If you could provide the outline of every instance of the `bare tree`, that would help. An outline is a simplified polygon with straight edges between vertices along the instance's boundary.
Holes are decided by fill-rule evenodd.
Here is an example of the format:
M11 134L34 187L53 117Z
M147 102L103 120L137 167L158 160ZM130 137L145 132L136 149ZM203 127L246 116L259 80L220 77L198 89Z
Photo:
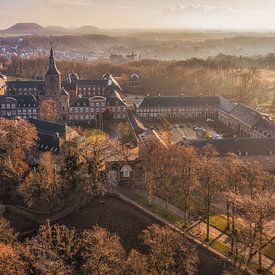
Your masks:
M143 231L140 238L145 245L149 247L148 256L148 261L149 267L151 272L156 273L174 273L195 274L197 270L198 261L198 257L197 252L187 240L181 235L168 227L162 227L158 225L152 225Z
M114 274L119 273L119 271L123 270L123 265L126 258L124 250L117 235L111 234L105 229L96 226L91 230L85 230L82 234L82 238L83 248L81 254L85 262L83 266L83 270L89 273L106 274Z
M55 101L51 99L45 99L40 102L38 114L38 118L42 120L52 121L56 121L58 119L58 115L57 108Z
M194 148L190 147L184 147L182 148L178 148L177 151L176 163L177 169L177 176L179 176L179 184L178 188L180 193L183 204L183 209L185 213L184 218L184 223L186 227L187 225L188 211L189 211L190 205L190 195L191 191L195 188L195 186L197 183L197 170L198 162L197 153Z
M198 190L202 195L204 202L206 217L207 228L205 241L209 241L210 219L210 214L214 196L220 193L222 187L223 181L222 175L224 174L219 172L222 170L221 161L218 157L218 152L210 145L206 145L199 154L200 160L197 172L198 180Z

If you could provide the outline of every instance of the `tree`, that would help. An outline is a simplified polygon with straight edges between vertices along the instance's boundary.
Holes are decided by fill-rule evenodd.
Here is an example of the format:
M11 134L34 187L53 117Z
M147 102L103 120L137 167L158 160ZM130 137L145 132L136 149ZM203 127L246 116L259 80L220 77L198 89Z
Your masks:
M78 262L79 256L80 242L77 234L75 229L69 229L63 225L51 225L48 221L47 224L40 226L39 231L37 235L31 239L27 240L24 244L24 249L20 252L22 257L27 263L32 272L37 273L45 273L49 272L54 274L58 273L65 274L70 273L76 266Z
M119 141L121 145L125 145L134 144L136 143L136 140L133 131L130 126L129 123L120 123L118 126L118 134L119 136L118 141Z
M38 118L42 120L52 121L56 121L58 119L58 115L57 108L55 101L51 99L45 99L40 102L38 114Z
M11 244L15 242L17 237L17 233L15 233L14 229L11 227L9 221L4 218L5 217L0 216L0 244Z
M241 256L244 260L244 265L245 269L248 267L253 257L258 253L259 259L259 269L262 270L262 253L263 245L265 237L265 228L267 224L272 218L275 212L275 199L272 193L267 190L258 189L260 190L251 198L250 194L237 194L231 193L232 200L237 207L240 214L252 225L247 229L245 228L240 230L237 235L236 240L237 242L234 253L235 261L236 263L241 252Z
M53 154L49 152L41 154L40 163L37 172L31 171L25 179L23 183L21 183L18 189L19 192L23 197L25 201L28 206L39 206L39 208L45 206L47 209L56 207L61 201L61 191L62 185L59 173L57 173L56 164Z
M172 181L172 180L176 174L176 167L175 163L176 159L176 155L175 153L176 151L174 146L171 145L158 151L158 155L155 155L156 168L156 172L160 181L160 188L165 198L166 204L166 209L168 208L169 198L170 195L172 191L175 187L175 185Z
M168 227L164 227L157 225L152 225L143 231L140 238L143 243L147 246L148 250L148 264L151 272L159 274L163 273L190 274L195 274L197 269L198 262L198 258L197 251L193 247L193 245L186 240L183 236Z
M247 177L245 173L244 174L245 169L245 165L243 161L237 156L234 154L229 154L226 158L226 173L225 178L226 176L225 183L226 183L225 190L227 192L229 191L238 194L244 186ZM234 203L230 202L228 198L227 199L227 229L230 229L230 204L232 203L232 232L234 235L235 225L235 207ZM233 247L233 243L232 241L232 245Z
M194 148L190 147L182 147L177 149L177 153L176 162L177 170L176 172L179 179L178 189L180 193L183 204L183 209L185 213L184 218L184 223L186 227L187 225L188 212L190 207L190 193L195 187L197 183L197 169L198 164L197 153Z
M86 230L83 232L81 237L83 245L81 254L85 262L83 266L83 270L89 273L106 274L115 274L120 272L123 268L123 264L126 258L124 250L117 235L111 234L105 229L95 226L90 230Z
M61 156L61 173L63 176L63 178L66 188L65 190L69 193L73 192L74 194L77 190L77 188L81 188L81 186L83 182L83 175L82 170L84 163L82 152L79 147L77 143L71 142L67 142L64 146L63 153Z
M26 264L21 258L18 252L18 247L19 246L15 247L10 244L6 244L0 243L0 274L21 275L29 274L28 273L28 268Z
M210 218L210 214L213 201L213 199L221 190L222 185L223 181L222 174L224 173L221 173L222 169L221 161L218 157L218 154L214 147L210 145L205 145L199 155L200 161L198 168L197 174L198 180L198 192L200 192L203 198L206 216L206 221L207 225L206 236L205 241L209 241Z
M148 274L150 269L149 268L147 255L142 254L139 252L135 250L131 250L128 256L123 269L123 274Z
M103 113L102 116L104 121L109 122L113 119L113 115L112 111L110 107L107 107Z
M107 135L100 131L95 131L86 137L84 146L85 150L85 157L87 169L87 172L89 176L89 180L88 191L91 192L96 190L100 190L102 195L104 194L105 184L107 180L106 161L110 156L110 143Z
M147 195L148 203L149 206L152 206L153 202L154 197L155 199L157 188L157 181L156 183L158 176L157 165L157 161L156 159L161 149L160 144L157 142L153 140L149 140L146 144L143 145L141 149L142 153L142 158L144 163L145 171L144 175L145 177L145 190Z
M36 130L32 125L27 122L23 120L16 120L12 121L3 119L4 120L0 120L0 137L1 141L0 148L0 187L4 193L5 190L6 196L10 193L14 193L16 188L17 188L27 175L29 170L29 166L26 159L32 147L34 146L37 139L37 134Z

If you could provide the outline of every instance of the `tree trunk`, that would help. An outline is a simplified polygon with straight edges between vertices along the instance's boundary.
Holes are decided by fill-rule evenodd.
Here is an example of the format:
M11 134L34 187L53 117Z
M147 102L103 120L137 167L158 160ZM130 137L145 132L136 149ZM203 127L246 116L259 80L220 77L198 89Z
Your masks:
M260 233L259 240L259 249L258 253L259 257L259 272L262 272L262 230L260 227L260 230L259 235Z
M231 253L233 253L234 246L235 236L235 206L233 202L232 205L232 225L231 240Z
M209 242L209 237L210 225L209 227L210 221L210 216L208 211L207 216L207 221L206 236L205 241L208 242Z
M228 199L227 198L227 202L225 203L227 203L226 208L227 221L226 230L229 230L230 228L230 212L229 214L230 208L230 203Z

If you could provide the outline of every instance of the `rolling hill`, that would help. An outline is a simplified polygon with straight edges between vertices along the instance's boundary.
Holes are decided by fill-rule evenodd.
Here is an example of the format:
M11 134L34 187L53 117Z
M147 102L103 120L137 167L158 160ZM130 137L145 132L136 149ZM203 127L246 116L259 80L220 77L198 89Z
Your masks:
M36 23L16 23L16 24L7 29L3 30L0 31L1 34L16 34L20 35L27 34L98 34L101 32L100 29L94 26L83 26L78 28L72 29L68 29L62 26L50 26L44 27Z

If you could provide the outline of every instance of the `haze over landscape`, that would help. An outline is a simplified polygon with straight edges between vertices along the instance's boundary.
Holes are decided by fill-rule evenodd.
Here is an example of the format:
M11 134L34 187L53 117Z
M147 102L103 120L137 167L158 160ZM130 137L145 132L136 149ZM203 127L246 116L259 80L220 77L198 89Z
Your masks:
M229 1L221 0L202 0L198 1L188 0L153 0L149 1L143 0L138 1L130 0L119 0L115 1L107 0L0 0L1 11L5 11L1 16L0 28L6 28L17 22L36 22L44 26L59 25L67 27L77 27L83 25L93 25L103 28L172 28L181 29L187 28L212 29L228 29L251 30L271 30L275 29L275 20L274 16L275 4L274 0L259 1L261 0L235 0Z

